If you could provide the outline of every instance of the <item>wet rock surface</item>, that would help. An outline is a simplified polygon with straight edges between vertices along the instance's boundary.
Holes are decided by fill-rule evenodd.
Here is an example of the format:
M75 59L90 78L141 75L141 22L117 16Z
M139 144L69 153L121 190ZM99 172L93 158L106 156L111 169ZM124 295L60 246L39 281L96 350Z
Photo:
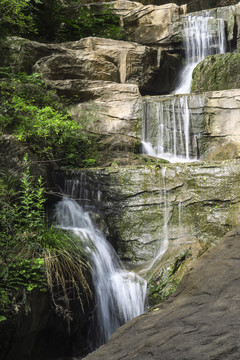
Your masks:
M240 260L240 228L226 235L219 245L211 250L196 261L189 272L184 278L177 291L164 303L156 307L149 312L137 318L120 328L111 338L108 344L87 356L85 360L106 360L135 359L139 360L150 359L164 359L168 360L179 359L216 359L223 359L234 360L240 358L239 334L240 330L239 317L240 317L239 298L240 274L239 268Z
M240 109L239 104L240 89L230 89L232 90L211 91L200 94L194 94L186 95L181 98L186 100L188 105L188 109L185 113L181 110L185 117L189 115L189 154L191 159L197 159L199 155L201 160L223 160L235 158L239 158L240 150L239 113ZM177 98L168 94L168 96L152 97L143 97L143 126L147 135L147 141L150 141L153 145L157 145L159 134L159 114L170 123L170 129L176 127L177 137L181 138L180 129L180 123L178 119L180 108ZM173 144L167 144L168 139L166 135L164 139L164 144L165 148L172 146L171 150L173 154ZM141 124L139 127L139 134L141 129Z
M78 181L79 189L84 189L103 215L108 229L108 237L127 267L140 271L140 274L149 280L149 291L151 305L169 296L181 280L183 275L189 268L192 262L210 247L217 244L219 240L226 232L234 228L239 222L240 196L239 189L239 161L214 162L206 163L198 162L190 164L163 164L148 158L149 165L120 166L116 163L109 167L76 171L68 174L69 179ZM74 195L77 199L84 196L77 191ZM102 195L99 203L99 191Z

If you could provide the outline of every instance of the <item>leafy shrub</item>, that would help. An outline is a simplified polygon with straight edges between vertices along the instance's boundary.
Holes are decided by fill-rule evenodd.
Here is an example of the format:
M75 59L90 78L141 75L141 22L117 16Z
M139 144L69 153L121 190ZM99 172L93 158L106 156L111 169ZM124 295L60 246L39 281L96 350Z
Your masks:
M1 36L8 35L14 35L36 33L37 31L35 25L33 11L34 13L34 5L41 3L41 0L34 0L31 2L28 0L0 0L0 32Z
M68 17L63 16L62 21L63 26L59 29L58 36L60 40L78 40L85 37L94 36L106 38L110 38L118 40L125 40L125 32L119 25L120 20L118 16L113 13L111 7L108 5L102 5L102 10L97 12L93 6L85 6L83 5L77 8L76 14Z
M53 41L78 40L82 37L88 36L109 37L116 39L124 39L124 32L119 25L119 17L114 14L109 6L103 6L103 11L97 14L92 7L83 5L81 0L66 0L68 1L54 0L0 0L0 31L1 37L8 35L16 35L44 41Z
M82 305L83 292L87 298L91 293L89 285L85 275L88 267L83 259L84 255L81 245L74 237L70 237L67 233L49 224L45 215L44 207L45 203L43 183L41 177L35 182L31 176L27 157L25 157L25 168L20 181L20 191L15 190L18 182L8 174L2 173L0 179L0 312L7 316L16 301L16 296L20 291L29 292L36 288L43 292L49 289L56 309L69 323L71 319L70 306L70 295L77 297Z
M85 160L97 158L96 145L95 140L93 136L87 136L84 130L84 124L77 123L66 111L57 99L56 94L52 91L47 91L43 82L37 73L29 76L25 74L19 74L17 75L8 75L9 79L3 78L0 82L0 128L3 133L10 133L15 135L18 140L28 143L31 149L43 159L54 160L61 159L60 164L66 166L84 166L89 163Z

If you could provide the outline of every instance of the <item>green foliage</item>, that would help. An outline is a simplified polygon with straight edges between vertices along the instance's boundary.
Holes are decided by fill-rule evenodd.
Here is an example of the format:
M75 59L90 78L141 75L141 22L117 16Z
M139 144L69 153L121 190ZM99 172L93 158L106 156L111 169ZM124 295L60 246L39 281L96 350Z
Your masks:
M8 319L4 316L0 316L0 323L6 320Z
M23 34L27 35L31 33L37 33L37 30L35 26L34 17L34 10L36 6L43 2L40 0L0 0L0 33L2 38L5 35L16 35Z
M9 264L8 267L2 267L1 271L0 276L1 281L0 286L8 290L12 289L16 290L20 287L25 287L27 291L31 291L35 288L39 288L44 291L46 291L46 280L44 274L44 267L43 269L44 261L42 258L28 259L16 258L16 262Z
M82 5L84 6L79 7L77 12L75 16L69 17L63 17L62 22L64 25L59 32L58 36L62 39L69 40L78 40L83 37L96 36L106 38L110 38L118 40L121 40L125 38L125 34L123 30L119 25L119 17L113 13L111 8L107 5L102 5L102 11L97 13L93 6L86 6Z
M8 173L2 173L0 179L0 311L6 316L14 303L19 306L16 299L20 291L27 293L35 289L42 291L50 290L56 310L69 321L71 320L69 295L77 297L83 306L82 300L83 292L87 298L90 290L85 274L88 267L84 260L82 260L83 252L81 245L74 237L70 237L67 233L49 224L45 215L44 207L46 200L44 196L44 187L41 177L35 182L31 176L27 156L24 157L25 169L21 175L20 183ZM20 188L19 192L15 188Z
M82 1L78 0L60 1L62 0L0 0L0 31L1 37L8 35L16 35L44 41L53 41L78 40L82 37L91 36L105 37L109 38L120 39L124 39L124 33L119 24L119 17L114 14L109 6L103 5L100 13L93 8L82 4Z
M28 143L32 151L44 160L46 159L50 160L61 159L60 164L63 166L85 166L87 159L95 159L97 155L94 137L87 136L84 130L84 124L80 125L64 110L57 98L55 93L47 90L39 74L33 74L29 76L23 73L16 75L9 74L6 80L7 68L2 68L2 73L6 73L0 84L0 130L4 133L14 134L18 140Z
M1 173L0 182L0 292L1 296L0 305L3 311L7 309L13 300L12 293L17 291L22 288L29 292L35 288L46 289L46 282L45 271L43 266L44 260L40 258L44 223L44 216L43 218L45 200L43 197L43 186L40 178L35 189L33 186L28 165L20 181L20 183L8 173ZM20 191L16 190L20 185ZM25 158L26 163L28 158Z

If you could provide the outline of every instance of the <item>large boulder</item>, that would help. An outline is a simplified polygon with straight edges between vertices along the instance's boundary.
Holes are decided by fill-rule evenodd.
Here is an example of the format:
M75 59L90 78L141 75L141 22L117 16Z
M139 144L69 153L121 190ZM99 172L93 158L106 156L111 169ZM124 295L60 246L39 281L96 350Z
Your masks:
M121 83L129 83L138 85L141 92L146 93L159 93L169 91L174 88L174 82L180 63L180 58L165 51L151 47L139 45L137 43L90 37L79 41L62 44L61 47L66 50L67 54L58 54L42 59L35 65L34 70L42 73L45 80L77 79L110 81Z
M123 17L123 27L131 41L143 44L154 45L168 46L172 47L173 44L181 42L181 29L180 16L183 12L183 9L173 3L171 4L167 4L160 6L153 5L139 6L132 9Z
M205 133L203 134L201 146L202 146L202 152L205 153L205 159L212 159L213 157L218 160L236 158L240 158L240 111L239 102L240 90L227 90L225 91L212 92L206 93L205 116Z
M89 131L100 134L116 135L121 134L129 136L136 136L139 119L142 107L141 97L137 85L126 84L106 83L94 82L96 83L88 83L87 88L82 91L89 96L88 100L93 100L71 106L70 111L71 115L77 120L85 118L88 116L88 120L87 127Z
M20 38L14 37L6 40L1 46L3 54L0 61L0 66L10 66L15 72L24 71L29 74L34 71L42 73L44 80L58 80L73 79L109 81L120 83L129 83L138 85L141 93L162 93L170 91L174 89L176 75L181 64L180 57L176 54L172 54L167 51L131 42L91 37L83 39L79 41L59 44L44 44Z
M240 282L239 269L240 247L240 232L239 227L237 230L227 234L221 244L195 262L189 273L184 279L178 289L167 302L157 306L149 312L135 319L121 327L111 338L108 343L86 357L85 360L113 360L118 359L155 360L164 359L168 360L179 359L189 360L222 359L234 360L239 358L240 346L238 341L240 328L239 321L240 314L239 301L239 290Z
M100 80L116 82L120 82L120 76L119 71L116 65L111 60L107 55L98 54L95 52L90 52L74 51L68 50L67 54L55 54L48 57L44 57L37 62L33 68L34 71L42 74L43 78L46 80L54 80L77 79Z
M194 12L193 16L204 16L201 12L195 12L198 10L197 2L192 2L189 4L181 6L176 5L176 3L170 3L158 6L152 4L148 5L144 5L134 2L130 2L126 0L120 0L110 3L116 13L122 17L122 25L127 34L129 40L142 44L158 46L163 47L176 52L183 51L183 40L184 34L182 31L185 23L188 18L188 13ZM216 20L214 26L214 19L224 19L226 23L225 26L228 39L232 47L236 46L237 39L240 36L236 34L237 25L239 21L235 16L238 11L239 5L233 6L226 6L219 8L212 8L219 5L213 2L212 3L213 6L209 6L210 9L207 12L208 16L213 18L213 33L217 34L218 28Z

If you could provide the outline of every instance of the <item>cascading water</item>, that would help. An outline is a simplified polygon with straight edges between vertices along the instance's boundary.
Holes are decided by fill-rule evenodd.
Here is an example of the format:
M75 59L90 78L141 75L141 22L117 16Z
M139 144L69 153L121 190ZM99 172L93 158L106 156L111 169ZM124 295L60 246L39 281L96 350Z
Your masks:
M225 53L226 49L225 24L224 19L216 19L208 14L210 13L206 11L207 12L202 12L201 16L197 16L193 14L189 14L186 19L182 33L184 41L184 45L186 58L186 64L181 75L180 81L175 91L175 94L185 94L190 92L193 71L197 64L209 55L216 54Z
M143 128L143 153L153 156L159 157L173 162L190 161L190 138L189 140L190 115L188 105L188 97L186 96L175 98L169 98L165 97L163 101L155 102L144 102L144 116L145 122ZM151 122L155 117L156 123L153 129Z
M155 106L152 101L148 104L147 97L144 105L143 144L143 153L154 156L166 159L172 162L179 162L199 159L199 146L198 148L199 137L195 133L191 139L191 112L189 109L189 96L185 95L183 96L162 96L162 103L160 100L161 97L157 97L157 103ZM221 19L217 19L212 16L209 16L209 12L205 11L201 16L190 14L185 17L182 34L184 40L184 44L186 57L186 65L181 75L181 79L174 93L177 94L186 94L190 92L192 77L192 73L195 66L208 55L222 53L226 52L225 20ZM158 119L154 131L150 130L152 118ZM195 146L195 151L192 150Z
M133 272L129 272L123 269L119 258L112 246L108 242L101 231L96 228L91 220L89 212L85 211L76 201L63 198L56 206L56 217L58 225L64 229L73 232L84 247L87 256L92 268L92 277L95 291L96 311L96 318L97 324L94 323L96 340L92 342L93 349L107 342L110 336L116 331L118 327L144 312L147 284L145 280ZM72 189L76 192L77 187L73 180Z

